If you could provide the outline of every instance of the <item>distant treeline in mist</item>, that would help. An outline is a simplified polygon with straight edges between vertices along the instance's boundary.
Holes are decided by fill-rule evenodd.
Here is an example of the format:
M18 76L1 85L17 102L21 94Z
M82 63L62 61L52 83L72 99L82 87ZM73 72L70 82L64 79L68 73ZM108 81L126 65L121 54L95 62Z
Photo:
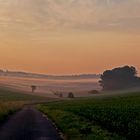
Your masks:
M7 71L1 70L0 71L0 75L3 76L11 76L20 77L35 78L41 78L48 79L61 80L65 80L69 79L67 80L83 79L99 79L100 77L100 75L96 74L87 74L71 75L58 75L60 76L56 75L51 75L43 74L31 73L25 72L15 71L11 71L5 70Z

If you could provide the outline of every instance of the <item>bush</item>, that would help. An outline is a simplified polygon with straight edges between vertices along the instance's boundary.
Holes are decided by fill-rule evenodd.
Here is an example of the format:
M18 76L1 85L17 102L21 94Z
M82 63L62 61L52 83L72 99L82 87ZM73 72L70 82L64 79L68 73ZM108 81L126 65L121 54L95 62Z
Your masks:
M87 93L91 94L98 94L100 92L97 90L92 90Z
M74 98L74 94L71 92L68 93L68 98Z

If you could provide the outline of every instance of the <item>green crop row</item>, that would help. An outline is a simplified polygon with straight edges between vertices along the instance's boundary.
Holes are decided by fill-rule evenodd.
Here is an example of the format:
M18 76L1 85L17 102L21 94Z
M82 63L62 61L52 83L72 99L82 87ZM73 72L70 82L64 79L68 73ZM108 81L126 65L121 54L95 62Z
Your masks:
M102 128L108 131L113 134L115 133L127 139L134 140L139 140L140 138L140 96L138 95L139 96L121 97L105 99L93 99L81 100L67 101L55 103L51 103L46 106L48 107L42 105L40 108L42 108L42 111L47 110L48 110L48 114L57 110L66 112L71 113L79 117L79 118L83 118L87 120L90 124L90 126L98 125ZM69 120L71 116L67 116L68 121ZM52 115L54 120L56 115ZM55 119L56 123L60 121L56 120ZM44 107L48 108L44 110ZM65 124L68 125L68 122ZM58 125L61 126L61 123Z
M67 140L102 140L126 140L126 139L115 134L115 133L113 134L103 129L99 126L96 124L91 123L89 120L83 117L79 117L79 116L69 111L60 110L55 109L51 109L44 105L38 105L37 108L42 112L46 114L47 114L48 117L55 122L58 128L62 131L64 135L64 139Z

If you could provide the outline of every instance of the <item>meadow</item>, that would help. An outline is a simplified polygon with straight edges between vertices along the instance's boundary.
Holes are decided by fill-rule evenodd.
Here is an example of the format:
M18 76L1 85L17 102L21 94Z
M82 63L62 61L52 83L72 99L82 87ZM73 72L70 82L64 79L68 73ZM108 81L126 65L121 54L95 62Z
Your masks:
M83 98L76 99L68 101L59 102L51 103L44 105L38 105L37 108L44 113L48 115L50 119L54 121L57 126L62 132L63 133L66 140L121 140L139 140L140 136L140 92L131 92L133 93L114 95L116 96L109 96L90 98L85 99Z

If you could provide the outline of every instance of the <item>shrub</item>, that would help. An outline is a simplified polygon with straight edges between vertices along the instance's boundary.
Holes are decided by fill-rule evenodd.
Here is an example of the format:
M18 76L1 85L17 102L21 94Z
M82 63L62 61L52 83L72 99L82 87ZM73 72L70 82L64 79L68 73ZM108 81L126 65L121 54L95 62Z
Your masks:
M71 92L68 93L68 98L74 98L74 94Z

